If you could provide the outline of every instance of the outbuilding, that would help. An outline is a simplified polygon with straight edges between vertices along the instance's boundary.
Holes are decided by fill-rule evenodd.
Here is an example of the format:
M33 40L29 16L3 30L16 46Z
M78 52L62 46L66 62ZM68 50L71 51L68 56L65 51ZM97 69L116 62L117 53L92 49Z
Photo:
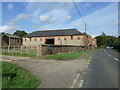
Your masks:
M7 35L3 34L5 35L0 34L0 47L4 47L5 45L5 47L10 46L10 47L14 46L18 46L22 45L22 41L20 37L11 35Z

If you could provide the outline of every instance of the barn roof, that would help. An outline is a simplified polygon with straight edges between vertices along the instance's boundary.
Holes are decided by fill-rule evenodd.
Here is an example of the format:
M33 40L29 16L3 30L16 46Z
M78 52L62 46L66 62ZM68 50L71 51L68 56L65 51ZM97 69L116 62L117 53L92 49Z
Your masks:
M40 37L53 36L62 36L75 35L83 35L83 33L82 33L76 29L63 29L59 30L48 30L40 31L36 31L22 37Z

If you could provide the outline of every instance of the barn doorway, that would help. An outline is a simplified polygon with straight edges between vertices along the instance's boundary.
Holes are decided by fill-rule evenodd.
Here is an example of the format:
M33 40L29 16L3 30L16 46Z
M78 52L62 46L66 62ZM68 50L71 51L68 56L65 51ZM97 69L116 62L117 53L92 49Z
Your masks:
M54 44L54 39L46 39L46 44Z

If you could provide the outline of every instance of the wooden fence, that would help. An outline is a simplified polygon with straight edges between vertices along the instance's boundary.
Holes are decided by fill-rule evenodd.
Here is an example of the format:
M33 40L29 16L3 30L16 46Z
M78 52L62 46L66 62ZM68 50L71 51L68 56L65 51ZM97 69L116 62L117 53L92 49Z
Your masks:
M32 56L38 56L47 55L56 54L63 53L74 52L78 52L83 51L86 49L80 46L65 45L39 45L37 46L18 46L8 47L10 46L6 47L2 47L0 48L2 51L2 53L11 53L26 54Z
M37 48L39 47L35 46L9 46L11 47L7 46L8 47L3 46L1 48L0 46L1 53L9 53L11 55L12 53L12 55L16 54L20 55L33 56L37 56L38 53ZM34 48L33 49L33 47L34 47Z

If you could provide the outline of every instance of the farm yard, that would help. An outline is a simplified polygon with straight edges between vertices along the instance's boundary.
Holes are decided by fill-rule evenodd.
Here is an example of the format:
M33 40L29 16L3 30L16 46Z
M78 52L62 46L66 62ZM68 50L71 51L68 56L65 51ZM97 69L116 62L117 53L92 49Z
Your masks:
M27 82L29 80L25 77L29 77L29 75L26 75L26 71L25 72L17 69L13 67L11 67L11 64L8 64L9 63L13 63L16 67L16 65L24 69L28 71L35 76L37 76L40 80L41 84L36 88L52 88L57 87L55 88L65 87L69 88L71 86L74 79L77 74L77 72L82 72L85 68L85 66L89 58L92 54L94 51L95 50L91 50L87 51L83 51L78 53L74 52L75 53L57 54L61 57L62 56L64 56L60 61L60 58L58 58L59 60L54 60L57 59L53 57L55 57L55 55L48 55L52 57L47 57L50 58L45 60L45 59L29 57L15 56L2 55L3 59L3 65L4 67L2 68L7 68L4 70L6 74L8 68L9 72L14 73L19 72L18 74L20 74L24 77L22 78L20 75L16 76L18 77L11 78L11 76L10 75L10 80L14 82L21 82L21 80L25 79L26 81L23 86L23 84L20 85L22 86L17 85L17 83L13 85L13 83L8 83L10 82L6 77L8 76L5 76L4 88L8 87L12 87L15 88L21 87L21 88L25 85L25 88L29 88L27 87L30 83ZM67 60L66 62L66 56L69 59L73 56L74 55L75 55L73 59L73 60ZM32 87L37 86L33 83L34 81L34 79L30 79L30 80L33 85ZM39 81L36 81L35 79L35 81L38 86ZM56 53L56 58L57 57L58 57L57 55ZM65 58L65 60L62 59ZM80 68L80 70L77 69ZM75 58L78 57L80 58ZM7 61L7 64L6 63ZM69 78L66 78L67 77Z

